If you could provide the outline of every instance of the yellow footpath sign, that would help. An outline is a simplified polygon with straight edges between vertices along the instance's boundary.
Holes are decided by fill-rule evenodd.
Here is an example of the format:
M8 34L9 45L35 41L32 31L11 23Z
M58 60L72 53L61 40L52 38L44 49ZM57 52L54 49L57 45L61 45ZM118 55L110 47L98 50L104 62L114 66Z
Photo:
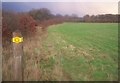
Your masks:
M13 39L12 37L12 42L17 43L17 44L23 42L23 37L14 37Z

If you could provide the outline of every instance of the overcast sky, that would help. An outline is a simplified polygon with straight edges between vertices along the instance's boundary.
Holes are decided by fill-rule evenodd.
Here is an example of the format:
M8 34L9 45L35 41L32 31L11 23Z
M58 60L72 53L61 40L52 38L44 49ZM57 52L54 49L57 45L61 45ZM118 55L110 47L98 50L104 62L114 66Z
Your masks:
M118 2L120 0L0 0L3 2Z
M104 3L102 0L98 2L97 0L89 0L89 3L88 0L83 1L85 2L78 0L81 2L79 2L76 0L67 0L66 2L62 2L63 1L61 0L62 1L60 2L59 2L60 0L56 0L56 2L35 2L36 1L32 2L30 1L34 1L33 0L29 0L29 2L25 1L27 2L11 2L10 1L14 1L12 0L1 0L3 1L2 6L3 9L18 11L28 11L32 9L47 8L54 14L58 14L57 13L64 15L67 14L71 15L72 14L77 14L79 16L83 16L87 14L93 15L94 13L94 15L99 14L118 14L118 0L104 0ZM22 1L24 0L19 0ZM53 1L55 0L50 0ZM7 1L8 1L9 1L8 3Z

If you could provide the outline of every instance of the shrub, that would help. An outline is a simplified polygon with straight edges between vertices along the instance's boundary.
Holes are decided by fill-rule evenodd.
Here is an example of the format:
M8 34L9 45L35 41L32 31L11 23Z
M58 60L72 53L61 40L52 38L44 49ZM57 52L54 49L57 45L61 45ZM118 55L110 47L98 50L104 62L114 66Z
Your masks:
M9 41L10 40L12 36L12 32L17 28L18 28L18 20L16 14L17 13L11 12L7 12L3 11L3 12L2 16L3 14L2 22L2 36L4 40L5 42L5 40Z
M23 14L19 16L19 25L20 27L19 28L24 36L29 36L27 35L33 34L31 35L35 34L36 28L37 23L36 22L30 15L26 14Z
M4 41L11 41L12 33L13 32L16 30L20 30L24 37L26 37L30 35L31 36L30 34L33 34L31 35L35 34L36 29L36 25L37 25L35 20L29 15L25 13L23 14L24 13L17 14L19 13L12 12L6 11L8 12L4 11L3 12L2 17L3 15L2 22L2 36Z

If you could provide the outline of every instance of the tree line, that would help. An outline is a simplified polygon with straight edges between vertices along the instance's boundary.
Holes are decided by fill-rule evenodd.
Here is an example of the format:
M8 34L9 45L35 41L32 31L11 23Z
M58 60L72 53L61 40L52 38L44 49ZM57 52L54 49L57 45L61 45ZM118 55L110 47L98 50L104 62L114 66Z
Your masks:
M120 15L116 14L107 14L93 15L86 15L82 17L79 17L75 14L69 15L65 15L57 14L55 15L50 12L51 11L45 8L40 8L42 9L34 9L30 11L29 12L29 13L35 20L40 21L46 20L54 18L55 19L56 18L60 18L64 20L65 21L70 22L68 21L79 22L99 22L101 23L104 22L102 23L107 22L113 23L111 22L116 23L118 23L118 16Z

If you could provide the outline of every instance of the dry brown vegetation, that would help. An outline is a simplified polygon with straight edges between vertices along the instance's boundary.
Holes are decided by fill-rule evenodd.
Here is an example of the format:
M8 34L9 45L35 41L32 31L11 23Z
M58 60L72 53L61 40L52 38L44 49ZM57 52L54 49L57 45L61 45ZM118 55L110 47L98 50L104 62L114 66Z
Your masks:
M50 50L45 50L45 47L43 43L47 36L47 32L45 35L45 32L42 31L41 27L37 27L37 29L36 36L24 39L24 57L23 55L24 61L23 60L24 68L24 81L31 81L36 80L37 82L37 80L41 81L46 80L61 80L61 79L65 80L69 80L71 79L67 73L63 70L61 66L60 59L58 59L54 65L53 64L52 68L43 68L41 64L40 66L40 63L44 62L44 64L49 64L49 60L51 59L52 54L58 54L56 53L55 53L54 49L55 48L50 45L48 45L49 49ZM6 81L13 80L14 71L13 70L13 58L12 45L7 46L9 47L4 47L3 50L3 56L4 54L3 59L3 80L8 80Z
M39 63L44 60L46 62L49 57L49 51L45 51L45 49L43 47L42 42L46 37L47 33L46 32L46 27L53 24L61 23L62 21L58 19L53 19L45 20L41 22L39 22L39 26L41 26L42 27L37 27L37 31L35 26L37 25L35 20L29 14L25 13L18 13L7 11L3 11L3 24L2 28L3 32L2 37L3 37L2 41L3 41L3 74L3 80L8 80L6 81L13 80L13 73L14 75L13 66L13 47L11 42L12 36L12 32L14 32L16 30L20 30L24 38L24 57L23 55L24 61L23 60L24 70L24 80L45 80L54 79L51 77L57 77L55 76L50 77L51 73L45 72L48 70L41 69L40 65ZM40 49L40 53L39 51Z

